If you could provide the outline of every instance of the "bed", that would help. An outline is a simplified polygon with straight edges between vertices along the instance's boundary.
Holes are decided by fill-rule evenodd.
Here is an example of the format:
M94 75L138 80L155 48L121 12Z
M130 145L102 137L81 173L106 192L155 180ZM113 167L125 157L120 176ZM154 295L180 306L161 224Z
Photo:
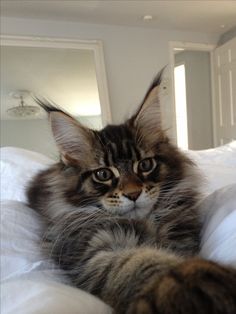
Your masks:
M33 313L41 314L45 313L70 314L107 314L113 312L108 306L93 296L81 290L71 287L61 271L49 260L45 260L40 248L40 240L43 228L43 222L38 214L32 209L27 206L25 191L28 182L39 170L44 169L54 161L40 154L19 148L5 147L1 149L1 270L1 305L3 314L10 313L24 314ZM195 162L202 173L204 179L201 188L204 196L201 205L201 213L204 223L202 233L202 239L200 256L236 267L236 141L220 147L201 151L190 151L186 152Z

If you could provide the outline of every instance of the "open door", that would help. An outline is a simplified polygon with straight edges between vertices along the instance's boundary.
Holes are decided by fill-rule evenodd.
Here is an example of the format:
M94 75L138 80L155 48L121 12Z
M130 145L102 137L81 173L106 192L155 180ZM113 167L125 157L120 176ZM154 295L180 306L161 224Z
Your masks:
M213 52L214 80L215 94L214 92L215 97L214 112L215 117L214 130L214 134L215 146L223 145L233 140L236 140L236 38L235 38L217 48Z

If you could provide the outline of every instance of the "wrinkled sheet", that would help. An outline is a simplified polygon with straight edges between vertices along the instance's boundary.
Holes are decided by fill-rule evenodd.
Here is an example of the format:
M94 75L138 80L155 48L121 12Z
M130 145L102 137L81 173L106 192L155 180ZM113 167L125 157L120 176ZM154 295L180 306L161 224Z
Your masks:
M204 258L219 262L228 265L230 265L236 268L236 184L232 184L218 190L208 196L201 204L201 214L203 222L201 248L200 255Z
M45 259L40 249L40 244L42 236L43 224L41 218L38 214L21 202L15 201L2 201L1 206L1 313L4 314L91 314L107 314L111 313L111 309L102 302L93 296L79 289L71 287L61 271L51 262Z
M62 272L50 261L45 259L40 249L40 242L42 237L43 223L40 216L26 205L25 189L29 181L36 172L47 167L52 161L43 155L16 148L2 148L1 153L1 252L1 313L6 314L45 314L106 314L111 313L111 309L95 297L79 289L72 288ZM236 266L236 142L223 147L201 152L188 152L191 158L195 161L206 178L204 189L207 196L201 204L202 216L204 224L202 235L201 256L225 264Z

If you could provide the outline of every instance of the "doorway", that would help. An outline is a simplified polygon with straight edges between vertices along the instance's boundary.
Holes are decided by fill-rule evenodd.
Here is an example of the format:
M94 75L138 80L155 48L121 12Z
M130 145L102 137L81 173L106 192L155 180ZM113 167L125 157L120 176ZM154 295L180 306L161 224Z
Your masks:
M177 42L171 42L170 47L171 70L173 85L173 106L174 118L173 125L175 126L176 144L183 149L200 150L214 147L213 114L213 109L212 74L212 52L215 46L211 45Z

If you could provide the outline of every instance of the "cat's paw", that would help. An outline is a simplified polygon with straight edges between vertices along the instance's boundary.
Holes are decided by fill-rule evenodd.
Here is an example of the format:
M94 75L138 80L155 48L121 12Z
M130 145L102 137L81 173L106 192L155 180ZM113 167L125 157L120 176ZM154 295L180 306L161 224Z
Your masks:
M212 314L236 314L236 270L229 269L218 265L214 263L198 259L192 259L182 263L159 280L144 288L142 292L131 304L127 312L129 314Z

